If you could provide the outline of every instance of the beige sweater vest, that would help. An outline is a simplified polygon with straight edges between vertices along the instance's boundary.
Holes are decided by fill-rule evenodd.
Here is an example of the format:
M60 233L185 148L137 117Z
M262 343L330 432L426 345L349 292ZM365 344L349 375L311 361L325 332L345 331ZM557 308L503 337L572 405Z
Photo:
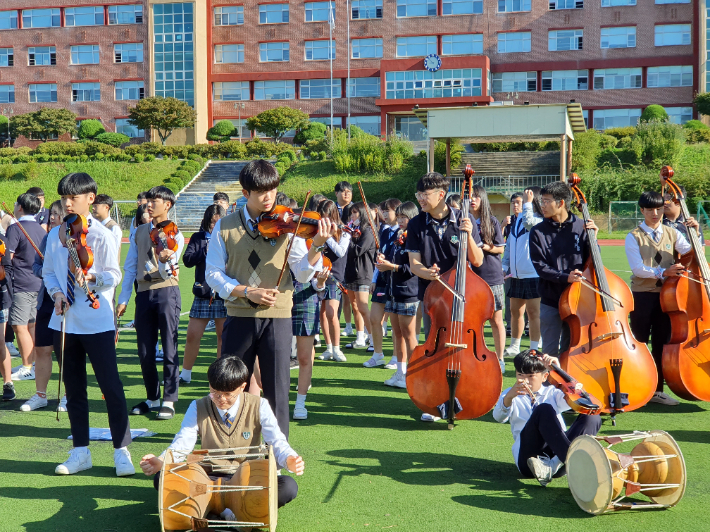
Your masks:
M179 276L169 276L167 280L163 280L156 265L164 266L159 261L155 252L150 238L151 224L147 223L142 225L137 228L134 237L137 250L138 262L137 275L138 293L148 290L153 290L173 286L178 286ZM150 271L146 269L146 264L150 261L152 267Z
M676 257L675 247L677 236L675 229L662 225L663 233L660 242L656 243L652 237L639 227L635 228L631 233L637 242L644 266L655 268L659 266L664 269L673 265ZM632 292L660 292L663 282L661 279L649 278L642 278L632 275L631 278L631 288Z

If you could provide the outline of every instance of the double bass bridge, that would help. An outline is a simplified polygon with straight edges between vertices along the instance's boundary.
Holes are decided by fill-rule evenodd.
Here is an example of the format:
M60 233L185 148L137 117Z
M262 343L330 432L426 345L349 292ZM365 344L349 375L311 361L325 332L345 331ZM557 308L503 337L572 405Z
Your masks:
M443 345L446 347L456 348L460 348L464 349L468 347L468 346L469 345L465 344L446 343Z

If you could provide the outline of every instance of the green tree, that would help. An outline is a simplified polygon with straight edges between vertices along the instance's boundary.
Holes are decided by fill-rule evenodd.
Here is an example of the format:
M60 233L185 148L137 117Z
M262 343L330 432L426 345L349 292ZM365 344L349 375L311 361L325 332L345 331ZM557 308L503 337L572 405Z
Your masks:
M6 116L2 115L0 115L0 138L4 138L8 136L9 132L9 120Z
M301 128L294 138L294 144L304 144L310 140L320 140L325 137L327 128L325 124L318 122L310 122L302 128Z
M48 108L42 108L37 111L17 116L12 119L11 124L11 131L14 137L21 135L28 138L39 139L45 141L55 136L59 136L69 132L74 133L76 130L76 123L77 115L66 109Z
M164 145L175 129L193 127L197 116L196 111L187 103L174 98L150 97L139 101L134 108L129 109L129 123L141 129L154 129Z
M640 120L644 122L654 121L667 121L669 118L667 112L661 105L653 104L646 107L642 113Z
M79 126L77 135L79 139L91 139L95 137L100 134L105 133L105 128L99 120L91 119L82 120Z
M236 130L234 124L229 120L220 120L212 127L207 132L207 139L213 141L226 142L233 136L235 136Z
M694 99L694 103L699 113L710 117L710 93L706 92L706 93L697 94Z
M124 144L129 142L130 138L123 134L119 133L107 132L103 132L96 136L95 140L101 143L110 145L114 147L119 148Z
M303 111L284 106L268 110L248 119L246 123L248 129L252 131L258 131L273 139L278 143L285 133L289 131L304 128L308 122L309 118L308 114Z

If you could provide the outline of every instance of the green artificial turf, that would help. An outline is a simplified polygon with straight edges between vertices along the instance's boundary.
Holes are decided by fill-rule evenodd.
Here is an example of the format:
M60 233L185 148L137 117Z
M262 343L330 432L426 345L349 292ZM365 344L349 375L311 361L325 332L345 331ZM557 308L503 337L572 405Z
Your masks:
M382 386L392 371L362 367L369 354L347 352L347 363L315 362L313 388L308 395L309 420L291 422L291 444L305 458L306 470L299 482L299 497L279 512L279 530L300 532L354 530L453 531L561 531L609 532L620 531L687 532L708 530L710 479L707 457L710 446L710 406L683 401L677 408L651 404L638 411L620 415L616 429L606 420L601 433L616 434L659 429L671 432L683 450L688 472L687 491L677 507L664 511L624 512L592 517L578 509L563 477L544 489L536 481L520 479L510 451L512 440L509 426L495 423L490 414L476 420L461 422L450 432L445 423L423 424L406 391ZM0 532L28 531L113 532L158 531L157 496L151 481L140 472L131 478L115 478L111 443L91 443L94 468L70 477L54 476L55 465L65 460L71 446L66 413L57 423L54 411L57 377L56 369L50 385L50 408L29 413L18 412L19 405L34 393L34 381L17 382L18 399L0 405ZM171 441L191 400L207 394L206 368L213 359L217 344L214 331L204 337L202 353L194 370L192 383L181 389L178 414L172 421L156 421L147 417L130 417L131 427L157 431L153 438L135 440L129 448L137 468L141 455L162 452ZM117 355L129 407L145 398L135 344L135 331L122 333ZM92 427L108 427L100 391L91 375L88 387ZM602 247L602 254L609 269L628 269L622 247ZM190 310L192 272L182 269L183 312ZM508 361L504 387L512 384L512 363ZM182 353L187 315L181 319L180 347ZM295 399L296 369L292 373L292 403ZM391 343L387 338L385 357L390 357Z

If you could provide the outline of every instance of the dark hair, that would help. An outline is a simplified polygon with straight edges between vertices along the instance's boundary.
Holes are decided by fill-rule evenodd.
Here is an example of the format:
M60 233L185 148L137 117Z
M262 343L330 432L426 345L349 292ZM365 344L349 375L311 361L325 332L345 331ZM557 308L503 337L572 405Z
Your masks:
M263 159L253 160L246 164L242 169L239 176L239 182L243 189L249 192L266 192L277 188L280 181L279 175L273 164Z
M480 224L480 236L482 241L487 244L493 245L495 237L495 227L492 220L493 216L488 198L487 193L483 187L479 185L474 185L472 189L472 196L479 198L481 202L479 210Z
M220 205L216 204L212 204L207 207L204 213L203 218L201 225L201 229L207 233L212 222L212 218L216 215L220 218L224 217L226 214L226 210Z
M277 192L275 198L275 205L279 205L283 206L290 207L290 199L285 193L281 192Z
M114 203L113 199L109 196L104 194L98 194L95 199L93 203L93 205L106 205L110 208L109 209L113 207L113 203Z
M556 202L564 201L567 209L569 212L572 201L572 194L571 190L567 184L561 181L556 181L549 183L542 188L541 195L551 195Z
M66 174L58 184L57 191L60 196L74 196L92 193L97 195L97 184L89 174L81 172Z
M249 372L246 366L242 360L235 356L224 356L211 363L207 373L209 385L211 388L219 392L232 392L248 381L249 377Z
M222 201L226 201L228 204L230 201L230 199L227 193L223 192L216 192L213 196L213 202Z
M369 203L369 207L371 214L374 212L372 216L372 221L375 226L378 227L384 222L384 216L381 211L378 205L374 203Z
M541 359L534 355L539 353L535 350L530 349L523 351L516 355L513 361L516 372L522 374L544 373L548 371Z
M341 192L347 189L348 190L353 191L353 186L347 181L341 181L337 183L336 184L334 190L335 193Z
M147 204L143 204L137 207L135 218L136 227L137 227L144 224L145 223L143 220L143 216L147 211Z
M323 194L315 193L309 200L308 206L306 208L307 211L316 211L319 204L323 201L327 199Z
M27 194L28 193L32 194L38 197L42 197L46 196L42 188L38 187L32 187L27 190Z
M515 192L517 193L513 193L510 198L510 202L512 202L517 199L521 199L523 198L523 194L519 192Z
M397 207L396 212L396 216L401 217L406 217L410 220L419 214L419 211L415 203L410 201L403 203Z
M56 208L59 212L60 220L63 220L66 215L64 208L61 202L61 200L55 200L51 205L49 209L51 215L51 210Z
M315 210L324 218L328 218L339 227L342 222L335 201L326 198L318 204ZM338 228L334 236L334 237L339 242L341 235L341 230Z
M389 211L396 211L398 207L402 204L401 200L394 198L389 198L379 204L379 207L382 212Z
M540 216L543 216L541 205L541 188L537 186L532 186L525 189L525 190L529 190L533 192L533 196L532 205L533 211Z
M137 194L137 198L135 199L140 200L147 199L147 192L141 192Z
M421 177L417 183L416 188L418 192L426 192L426 191L439 189L447 192L450 185L450 179L437 172L430 172Z
M295 199L291 198L289 200L289 205L292 210L297 209L298 209L298 203Z
M175 194L168 188L164 186L157 186L152 188L146 193L146 197L148 200L159 199L165 202L171 202L171 207L175 205L176 201Z
M35 215L40 211L41 207L41 203L39 199L36 195L27 192L18 196L17 202L22 209L25 215Z
M638 201L639 207L644 208L650 208L655 209L660 208L664 206L664 201L662 196L659 192L653 191L646 191L642 193Z
M352 205L349 212L351 214L356 212L359 216L359 222L361 231L366 227L370 226L368 215L364 211L366 207L363 202L357 202Z
M451 194L446 198L446 202L448 206L452 208L459 209L461 208L461 199L462 199L460 194Z

